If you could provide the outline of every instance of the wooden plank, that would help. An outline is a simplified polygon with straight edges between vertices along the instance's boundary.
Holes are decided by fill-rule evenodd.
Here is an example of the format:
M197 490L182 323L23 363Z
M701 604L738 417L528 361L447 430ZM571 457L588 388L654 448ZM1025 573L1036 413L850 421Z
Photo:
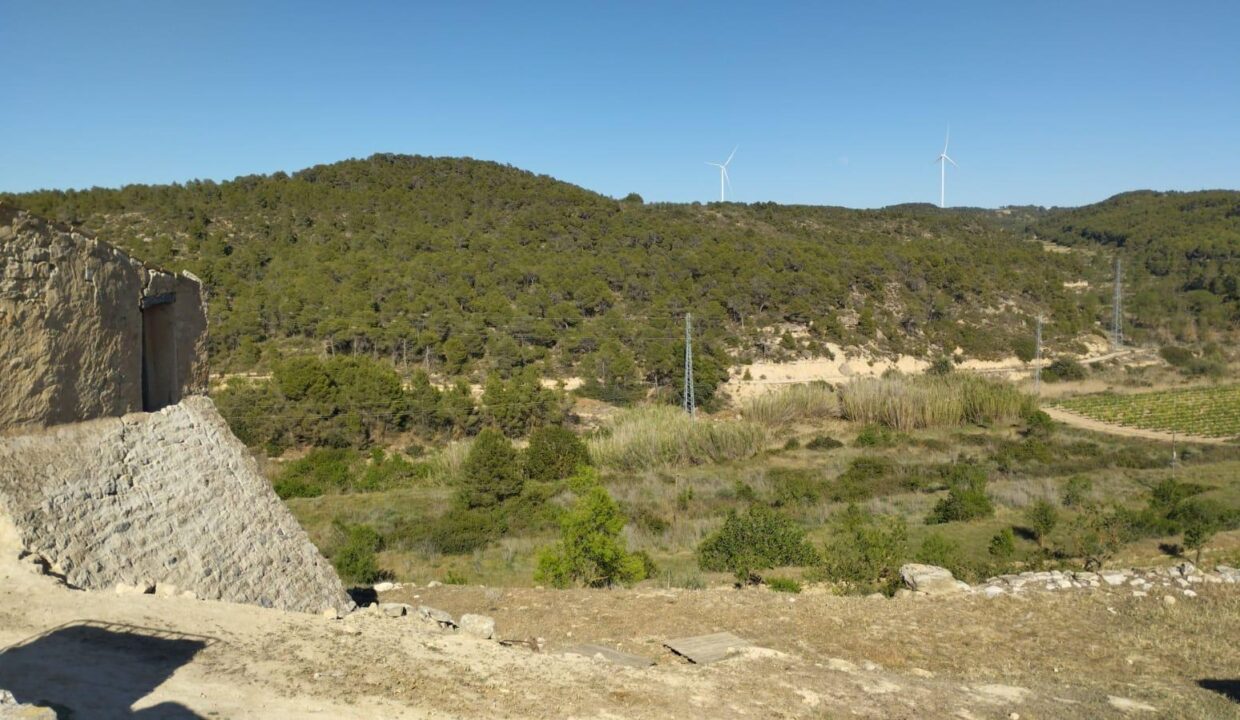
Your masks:
M603 646L583 644L570 647L564 650L564 654L574 654L594 658L599 658L612 663L630 667L641 668L653 666L655 663L652 659L641 656L626 653Z
M730 656L737 650L751 645L751 643L728 632L723 632L708 635L675 639L664 643L669 649L696 664L706 664L715 662Z

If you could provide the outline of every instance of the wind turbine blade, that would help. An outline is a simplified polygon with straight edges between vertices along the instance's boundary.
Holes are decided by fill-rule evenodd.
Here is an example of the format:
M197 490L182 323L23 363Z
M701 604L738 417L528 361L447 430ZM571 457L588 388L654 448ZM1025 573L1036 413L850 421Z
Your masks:
M726 183L729 191L733 189L730 181L730 176L727 171L725 166L722 170L723 176Z
M950 137L950 126L948 126L945 138L945 143L944 147L943 154L946 155L949 143Z
M949 162L954 166L959 167L957 163L949 157L945 155L944 154L944 159L948 162Z
M725 166L730 163L736 152L739 146L735 146L733 150L728 157L724 164Z

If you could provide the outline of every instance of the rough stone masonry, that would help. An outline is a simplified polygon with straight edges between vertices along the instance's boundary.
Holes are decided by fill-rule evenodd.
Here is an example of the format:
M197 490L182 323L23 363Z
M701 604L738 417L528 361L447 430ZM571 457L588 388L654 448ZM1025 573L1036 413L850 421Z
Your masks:
M234 437L206 395L205 319L200 284L189 274L176 275L142 265L108 244L0 206L0 513L13 522L25 548L74 586L93 590L125 585L172 587L201 597L309 612L351 605L339 579L272 490L243 444Z

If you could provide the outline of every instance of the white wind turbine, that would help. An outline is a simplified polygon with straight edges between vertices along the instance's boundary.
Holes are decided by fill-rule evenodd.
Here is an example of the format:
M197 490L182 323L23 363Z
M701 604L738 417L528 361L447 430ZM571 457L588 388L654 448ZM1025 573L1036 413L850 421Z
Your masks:
M943 151L939 155L934 162L938 162L941 167L940 200L940 208L945 207L945 169L946 163L950 162L953 166L959 167L958 164L947 155L948 145L950 137L950 127L948 127Z
M720 201L725 202L725 184L730 189L730 178L727 171L727 167L739 146L736 146L723 164L707 162L705 164L720 168Z

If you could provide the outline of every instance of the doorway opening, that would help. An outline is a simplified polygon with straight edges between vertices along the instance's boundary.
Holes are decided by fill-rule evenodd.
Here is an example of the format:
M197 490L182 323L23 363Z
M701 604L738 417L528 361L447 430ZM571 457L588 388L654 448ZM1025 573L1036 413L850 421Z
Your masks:
M168 294L143 298L141 303L142 319L142 397L144 411L153 412L180 401L176 364L175 314L173 310L174 295Z

